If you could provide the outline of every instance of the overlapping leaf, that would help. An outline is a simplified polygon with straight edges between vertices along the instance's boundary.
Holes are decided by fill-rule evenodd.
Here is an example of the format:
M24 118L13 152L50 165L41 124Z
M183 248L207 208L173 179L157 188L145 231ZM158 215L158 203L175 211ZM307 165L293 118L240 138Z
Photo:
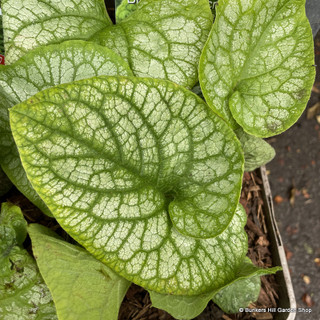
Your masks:
M281 268L277 267L266 269L260 269L253 265L253 264L247 256L242 266L239 273L239 279L237 279L214 294L213 300L224 312L229 313L235 313L239 312L239 309L248 307L250 303L254 302L258 299L261 287L260 275L271 274L281 270Z
M205 105L203 101L189 91L170 82L152 79L113 77L98 77L57 87L41 92L27 101L11 109L11 124L23 163L32 184L67 232L99 259L128 279L154 291L181 294L197 294L220 286L232 278L246 251L246 237L244 231L245 215L240 208L234 216L239 197L243 167L243 157L239 142L230 128ZM210 239L197 240L181 233L203 237L218 236Z
M115 26L108 27L93 37L92 40L97 42L110 48L126 59L135 75L141 77L150 77L170 80L185 87L192 88L197 81L198 77L198 64L201 52L211 27L212 23L212 14L207 0L145 0L139 3L138 8L125 19Z
M34 260L22 246L26 236L26 222L19 208L8 203L2 204L0 219L0 310L0 317L5 320L10 319L33 320L37 319L46 320L52 320L57 319L55 309L51 295L41 276Z
M126 292L131 283L120 277L113 272L101 262L97 260L85 250L77 246L68 243L59 238L54 232L40 225L33 224L29 226L28 231L32 241L32 247L41 273L52 294L59 319L64 320L89 320L117 320L120 306Z
M283 132L297 120L303 111L309 98L315 74L313 52L312 32L305 14L305 0L220 0L217 9L217 16L200 60L200 83L206 100L211 107L235 128L240 124L246 132L259 137L268 137Z
M223 310L228 313L236 313L240 310L238 309L247 307L250 303L256 301L258 298L260 290L260 276L269 274L273 274L283 269L280 267L274 267L266 269L261 269L254 265L248 257L246 257L243 262L237 273L237 276L235 280L215 293L213 297L213 301Z
M229 287L227 287L217 294L214 298L215 303L224 311L229 314L232 313L238 313L240 308L244 308L249 307L250 303L254 302L258 299L261 287L261 281L259 276L254 276L256 277L249 278L239 281L235 283Z
M151 301L153 307L163 310L167 312L176 319L181 319L186 320L193 319L203 312L206 307L208 303L212 298L214 294L213 292L209 292L195 296L187 296L167 295L161 294L151 291L149 291Z
M235 132L241 144L244 154L245 161L244 170L247 171L252 171L259 167L264 165L271 161L275 156L275 151L273 147L267 142L262 139L248 134L244 132L242 128L237 128Z
M17 187L27 197L44 212L50 215L49 211L31 186L22 167L19 155L12 137L8 115L8 109L14 105L25 100L40 91L58 84L64 83L99 75L130 75L132 74L127 64L117 55L110 50L95 44L82 41L67 41L62 44L49 46L36 49L25 56L15 63L9 66L0 66L0 148L1 152L0 159L0 164L10 179Z
M105 9L104 1L100 0L66 0L62 1L58 0L2 0L4 36L6 55L6 63L10 64L16 61L29 51L37 47L60 43L67 40L83 40L87 39L100 30L112 23Z
M121 2L120 0L120 4L116 7L116 22L118 23L126 18L131 14L137 9L138 2L128 2L128 0L124 0ZM116 4L117 6L117 3Z
M245 308L252 302L257 300L260 290L260 280L259 276L268 274L272 274L282 269L277 267L266 269L262 269L255 266L247 256L244 260L234 278L230 282L215 290L207 293L194 296L165 295L150 291L150 298L153 306L166 311L172 315L175 319L192 319L199 315L205 308L211 299L223 310L228 313L233 313L238 312L239 308Z

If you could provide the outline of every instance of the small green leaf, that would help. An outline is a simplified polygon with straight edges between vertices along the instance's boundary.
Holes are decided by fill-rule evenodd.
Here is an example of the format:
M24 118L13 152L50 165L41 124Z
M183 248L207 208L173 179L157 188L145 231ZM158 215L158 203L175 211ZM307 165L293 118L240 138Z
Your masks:
M275 156L275 151L273 147L268 143L261 138L256 137L248 134L244 132L242 128L237 128L235 132L242 146L244 153L245 162L244 169L246 171L252 171L261 166L266 164L272 160Z
M199 315L206 307L208 303L212 298L215 293L211 292L194 296L186 296L166 295L158 293L151 291L149 291L152 306L163 310L167 312L176 319L186 320L193 319Z
M2 6L5 49L6 53L6 64L11 64L30 51L35 48L52 44L56 44L68 40L86 40L94 34L112 23L106 11L104 1L100 0L80 0L76 1L72 0L57 1L45 0L3 0Z
M3 203L0 218L0 313L1 319L8 320L14 319L25 320L34 320L38 319L45 320L50 320L57 319L54 305L49 290L43 281L33 258L21 246L26 236L26 222L19 208L8 203Z
M54 232L40 225L32 224L27 228L32 241L32 247L41 273L53 296L59 319L64 320L72 319L82 320L98 320L102 319L109 320L117 320L120 306L123 299L131 283L116 275L107 267L82 248L70 244L58 238Z
M26 176L25 172L21 164L20 157L16 147L12 136L9 122L8 109L14 105L29 98L38 92L58 84L71 82L77 80L99 75L131 75L132 73L123 59L109 49L103 47L96 44L82 41L68 41L58 45L51 45L39 48L29 53L15 63L9 66L0 66L0 149L1 151L0 162L3 169L12 182L16 185L18 189L46 214L51 215L49 210L39 197L32 187Z
M116 8L116 22L118 23L123 20L125 19L137 9L138 2L133 2L135 3L128 2L128 0L123 0L120 5Z
M152 79L117 77L97 77L56 87L39 93L25 102L11 109L11 126L29 180L66 231L90 252L124 277L149 289L160 292L182 294L197 294L220 286L232 278L246 251L246 239L243 228L246 217L242 209L235 210L239 200L243 170L243 156L240 143L228 125L208 108L200 98L184 88L167 81ZM195 239L182 234L191 234L209 239Z
M256 276L251 278L241 280L236 282L220 291L214 296L213 300L224 312L229 313L235 313L239 312L239 309L249 307L250 303L254 302L258 299L261 287L260 276Z
M216 8L217 14L214 24L200 60L200 84L206 100L213 109L235 129L239 124L247 133L260 137L269 137L283 132L296 122L302 113L309 98L315 75L313 41L311 29L305 14L305 0L221 0Z
M2 203L1 207L0 224L0 225L7 226L14 230L16 243L20 246L22 245L26 237L27 233L27 224L19 207L13 205L9 203Z
M239 308L244 308L248 307L251 302L255 302L258 298L260 291L261 285L260 280L260 276L268 274L273 274L282 269L279 267L275 267L267 269L261 269L253 265L250 259L247 256L239 270L237 275L237 279L230 284L226 286L220 290L214 295L213 300L221 309L227 313L235 313L239 312Z
M167 295L161 294L151 291L149 291L151 301L153 306L164 310L172 315L175 319L192 319L199 315L205 308L211 299L223 310L228 313L238 312L240 307L247 307L252 302L257 300L260 290L260 280L259 276L267 274L272 274L282 269L278 267L267 269L261 269L254 266L249 258L245 257L245 258L233 280L216 290L203 294L195 296L189 296Z
M110 48L123 57L129 64L135 76L142 77L149 77L170 80L185 87L192 88L198 79L198 65L201 52L206 40L212 24L213 17L207 0L145 0L140 2L135 11L117 25L109 27L98 33L91 39Z

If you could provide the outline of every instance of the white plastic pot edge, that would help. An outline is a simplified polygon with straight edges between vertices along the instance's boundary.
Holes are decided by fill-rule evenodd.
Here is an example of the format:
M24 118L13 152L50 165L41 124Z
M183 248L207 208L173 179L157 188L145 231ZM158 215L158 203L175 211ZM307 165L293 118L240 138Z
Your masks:
M279 230L276 222L274 210L273 201L271 190L265 166L262 166L260 169L266 198L267 200L267 206L270 217L270 220L273 230L279 255L285 281L290 305L290 309L297 309L296 301L292 284L291 278L287 261L283 244ZM285 320L294 320L296 316L296 312L291 312Z

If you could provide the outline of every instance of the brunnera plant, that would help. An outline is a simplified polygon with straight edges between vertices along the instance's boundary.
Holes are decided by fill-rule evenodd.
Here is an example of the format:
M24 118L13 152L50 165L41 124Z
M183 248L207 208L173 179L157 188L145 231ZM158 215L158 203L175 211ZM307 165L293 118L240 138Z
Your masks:
M99 319L102 313L106 319L117 319L120 304L131 281L149 290L153 306L166 310L177 319L190 319L198 315L211 299L224 310L232 313L256 300L260 289L260 275L276 272L280 268L258 269L246 258L247 238L244 229L246 214L239 202L243 170L252 170L274 158L274 150L262 139L284 131L299 118L309 97L314 77L312 35L304 10L304 0L219 0L214 23L208 0L142 0L115 25L110 21L102 0L61 1L5 0L2 4L7 65L0 68L0 166L17 188L48 215L52 215L59 223L82 247L67 243L50 230L34 223L28 229L40 272L49 290L59 319ZM13 302L8 298L8 275L3 275L0 299L6 300L6 307L0 310L5 316L11 312ZM23 319L42 319L38 312L43 306L40 298L29 318L18 308L15 312ZM204 99L193 93L200 84ZM30 307L30 301L24 301L24 310Z

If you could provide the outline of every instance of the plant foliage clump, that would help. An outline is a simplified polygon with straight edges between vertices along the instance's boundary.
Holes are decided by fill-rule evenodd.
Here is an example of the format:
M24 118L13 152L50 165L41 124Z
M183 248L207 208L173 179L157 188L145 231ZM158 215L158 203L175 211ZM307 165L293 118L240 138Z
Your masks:
M32 319L55 317L61 319L117 319L120 304L131 282L138 284L149 291L153 305L167 311L177 319L190 319L201 313L211 299L227 312L234 312L257 299L260 289L260 276L278 271L279 267L260 269L247 259L246 213L239 201L244 170L253 170L271 160L275 154L271 146L262 139L285 131L299 118L309 97L314 78L312 33L304 12L305 0L220 0L217 6L207 0L143 0L132 8L125 0L119 7L116 25L112 24L102 1L4 0L2 5L5 49L7 66L0 66L0 162L2 170L19 190L46 214L55 218L59 224L80 246L68 243L41 225L32 224L27 228L19 208L5 204L0 215L1 232L11 237L0 237L7 258L12 254L12 247L22 256L32 275L26 272L19 276L32 292L17 304L8 296L20 293L22 288L13 271L8 269L8 258L0 260L0 269L8 271L0 275L0 298L2 315L7 316L11 311L23 320L27 309ZM21 247L27 231L30 235L36 261ZM16 225L6 219L9 211L20 216ZM43 295L34 297L40 285ZM31 314L29 307L35 300L36 304Z

